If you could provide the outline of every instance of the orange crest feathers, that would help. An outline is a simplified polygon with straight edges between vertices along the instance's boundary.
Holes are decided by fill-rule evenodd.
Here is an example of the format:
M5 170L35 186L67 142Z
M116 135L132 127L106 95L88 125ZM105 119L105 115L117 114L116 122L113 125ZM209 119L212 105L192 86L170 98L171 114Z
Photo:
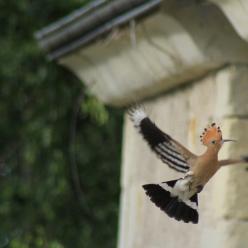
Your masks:
M220 129L220 127L216 127L216 124L214 123L212 123L210 127L209 125L208 127L204 129L204 131L200 137L201 139L201 143L202 141L203 145L205 145L210 144L208 143L212 140L221 141L222 139L222 133Z

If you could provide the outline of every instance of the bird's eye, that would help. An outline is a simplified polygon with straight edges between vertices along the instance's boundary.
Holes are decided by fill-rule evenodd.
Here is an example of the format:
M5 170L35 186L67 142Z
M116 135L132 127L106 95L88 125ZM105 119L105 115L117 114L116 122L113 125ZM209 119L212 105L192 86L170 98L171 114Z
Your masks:
M214 140L210 143L215 144L217 142Z

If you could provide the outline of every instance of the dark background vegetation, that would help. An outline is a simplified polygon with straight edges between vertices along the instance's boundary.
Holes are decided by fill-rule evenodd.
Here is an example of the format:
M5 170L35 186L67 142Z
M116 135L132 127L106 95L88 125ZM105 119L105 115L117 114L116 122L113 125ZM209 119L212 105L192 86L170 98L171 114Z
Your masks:
M68 71L52 62L48 62L34 39L34 32L89 2L81 0L62 0L58 1L44 0L0 0L0 7L0 123L0 247L26 248L47 247L55 248L70 247L74 248L103 247L110 248L116 246L118 205L119 195L119 179L122 115L121 111L106 108L87 92L82 83Z

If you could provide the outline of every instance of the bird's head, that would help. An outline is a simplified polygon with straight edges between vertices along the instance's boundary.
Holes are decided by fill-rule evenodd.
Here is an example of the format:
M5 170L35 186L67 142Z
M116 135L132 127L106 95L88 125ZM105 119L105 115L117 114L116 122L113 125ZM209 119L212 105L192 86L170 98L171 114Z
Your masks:
M219 151L222 146L224 143L225 142L234 141L236 140L227 139L223 139L221 130L219 126L217 127L215 123L212 123L211 126L206 127L208 128L205 128L201 136L200 136L202 144L217 151Z

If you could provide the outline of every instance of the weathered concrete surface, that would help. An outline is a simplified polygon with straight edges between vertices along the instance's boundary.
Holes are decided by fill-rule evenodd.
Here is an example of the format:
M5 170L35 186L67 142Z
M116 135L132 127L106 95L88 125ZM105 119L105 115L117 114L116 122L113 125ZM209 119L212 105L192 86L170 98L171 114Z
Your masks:
M146 183L157 183L179 177L180 175L169 169L157 159L133 127L130 121L126 118L124 137L122 177L122 207L120 221L119 248L160 248L184 247L186 243L189 248L225 247L232 248L246 248L248 241L248 199L248 173L245 169L245 165L238 165L231 167L222 168L209 183L200 195L200 223L197 225L181 223L169 218L159 209L152 204L146 196L141 186ZM206 124L214 120L221 125L224 138L235 138L240 141L231 145L225 145L220 154L220 159L248 153L248 111L247 107L248 78L248 67L240 66L238 67L228 67L201 80L180 88L149 102L145 102L146 108L152 119L165 131L190 148L198 154L204 150L199 140L199 136Z
M216 115L223 115L227 117L237 117L243 118L247 117L248 111L248 91L247 66L236 66L234 65L225 70L220 71L217 75L216 80L217 88L217 92L218 96L217 97L218 101L216 105ZM229 87L225 86L227 81L233 82Z
M236 30L239 35L248 42L248 31L247 27L248 19L248 1L246 0L209 0L218 6L220 7L220 8L225 14Z
M222 11L214 4L199 5L180 8L176 8L171 10L165 7L159 12L137 23L130 24L130 27L114 30L110 36L76 52L60 59L59 62L72 70L78 77L82 79L91 91L96 96L105 103L118 106L126 105L138 100L154 96L181 84L185 84L190 80L201 77L208 72L212 70L220 67L227 63L243 63L248 62L248 43L240 37Z
M206 61L203 54L192 39L178 22L171 17L162 14L158 14L149 18L140 25L138 25L132 30L128 28L116 31L108 40L97 43L76 53L61 59L60 63L70 68L81 78L83 79L91 91L101 100L106 103L116 105L122 105L150 96L154 95L162 91L173 87L177 84L184 83L193 78L198 77L210 70L218 67L221 63ZM135 42L132 42L131 36L135 36Z
M248 220L248 194L247 186L248 180L248 173L245 169L247 165L242 166L231 166L223 169L224 171L223 175L225 175L222 180L218 181L217 187L216 194L216 199L219 199L219 204L216 205L216 209L219 216L228 219L234 218L240 220ZM238 140L238 144L230 144L224 147L223 152L226 156L236 157L241 154L248 154L248 119L230 118L226 118L223 123L223 127L227 136L232 137Z

